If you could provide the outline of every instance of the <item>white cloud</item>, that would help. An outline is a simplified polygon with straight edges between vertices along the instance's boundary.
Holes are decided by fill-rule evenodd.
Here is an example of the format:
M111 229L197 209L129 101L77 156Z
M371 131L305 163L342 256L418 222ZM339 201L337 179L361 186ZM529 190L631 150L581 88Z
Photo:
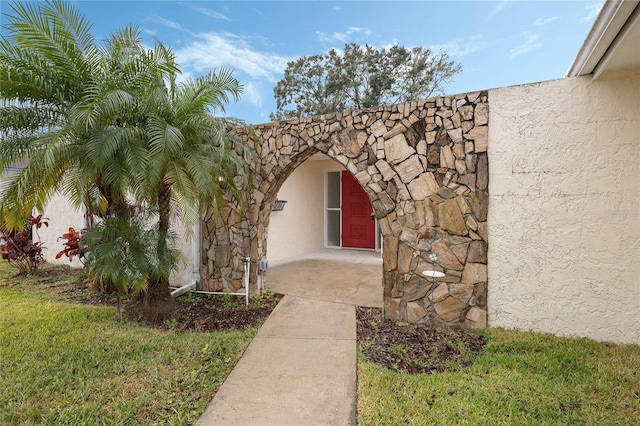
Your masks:
M217 19L229 21L231 21L231 19L227 16L223 14L216 11L200 7L195 7L194 5L193 9L203 14L212 18Z
M509 2L511 0L502 0L497 4L491 12L489 16L490 18L495 16L502 12Z
M541 47L541 43L538 41L542 34L524 34L525 39L524 43L511 49L509 53L509 59L512 59L518 56L528 53Z
M252 104L260 108L262 107L263 101L262 95L259 90L254 84L253 82L250 82L244 86L244 90L243 92L242 99L245 100L245 99Z
M371 35L372 31L366 28L358 27L350 27L344 32L335 32L330 35L327 33L317 31L316 33L319 41L323 42L328 43L339 41L344 43L350 40L352 35L357 34L362 34L367 37Z
M559 19L557 16L553 16L555 17L544 18L540 18L536 19L533 23L534 26L543 26L556 20Z
M155 21L161 24L174 29L181 30L183 29L179 23L163 18L159 16L155 16Z
M153 37L155 37L157 36L157 32L154 30L143 28L142 31L142 33L149 35Z
M580 22L586 23L590 23L593 22L598 15L604 3L605 2L597 2L599 3L592 4L584 7L587 13L586 15L580 18Z
M442 51L448 54L452 58L461 59L466 56L477 51L481 50L486 47L486 43L482 35L477 34L466 38L458 38L441 44L428 46L432 51L437 52Z
M255 79L265 79L273 83L277 82L287 66L287 62L293 59L281 55L254 50L249 43L251 37L243 37L228 33L201 33L196 35L196 40L189 43L184 47L176 51L178 62L185 68L189 68L199 72L207 72L212 69L226 66L243 72Z

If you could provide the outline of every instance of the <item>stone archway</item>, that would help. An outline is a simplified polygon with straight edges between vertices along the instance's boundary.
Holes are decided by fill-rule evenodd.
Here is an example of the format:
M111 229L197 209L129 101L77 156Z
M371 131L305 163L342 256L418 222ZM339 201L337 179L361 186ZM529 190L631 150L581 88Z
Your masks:
M203 247L202 281L204 290L239 289L242 285L243 268L242 257L251 257L250 289L256 289L258 261L267 257L266 233L272 208L281 185L295 168L316 152L321 152L340 163L356 177L369 197L379 224L383 240L384 297L386 317L414 322L428 318L430 311L435 311L435 318L444 323L482 327L486 325L488 168L487 151L488 129L488 96L485 91L467 94L442 97L367 110L330 114L259 125L252 128L259 158L250 190L251 199L242 213L234 200L229 200L224 217L217 222L211 221L211 212L205 215L202 229ZM431 242L432 251L439 252L440 266L446 274L434 287L420 272L432 267L418 237L425 228L430 228L436 236Z

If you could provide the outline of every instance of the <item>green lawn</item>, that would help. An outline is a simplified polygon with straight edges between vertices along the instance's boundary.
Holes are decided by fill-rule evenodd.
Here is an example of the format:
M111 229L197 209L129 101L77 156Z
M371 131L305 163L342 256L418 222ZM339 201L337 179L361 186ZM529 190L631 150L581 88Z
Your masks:
M13 279L15 271L2 262L0 266L0 424L27 424L84 425L194 424L257 331L217 333L178 333L117 322L115 308L69 303L50 289L72 288L78 280L78 272L47 268L36 276ZM475 358L472 365L456 372L416 376L392 372L368 362L360 355L358 370L358 419L360 425L447 425L511 425L515 424L620 425L640 424L640 346L598 343L585 339L558 338L549 335L492 329L486 333L488 343L483 354Z
M83 425L193 424L206 407L218 388L236 363L256 331L216 333L178 333L142 327L132 323L117 322L115 308L77 304L63 301L47 288L54 285L71 286L78 273L70 271L65 284L47 278L47 268L37 276L22 280L10 277L16 273L3 262L0 266L0 424L27 424Z
M488 343L483 354L478 356L472 365L456 372L414 376L390 371L366 361L360 354L358 377L358 416L360 425L614 425L640 425L640 347L631 345L614 345L583 339L560 338L545 334L521 332L493 329L486 332Z

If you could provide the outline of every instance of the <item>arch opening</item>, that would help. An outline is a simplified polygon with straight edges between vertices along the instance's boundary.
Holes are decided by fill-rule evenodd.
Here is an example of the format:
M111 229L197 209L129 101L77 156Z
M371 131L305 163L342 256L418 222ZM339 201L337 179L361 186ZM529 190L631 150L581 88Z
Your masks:
M475 92L365 110L317 116L256 126L245 136L254 140L259 158L251 188L245 188L250 201L242 212L234 200L229 200L224 217L216 222L205 218L203 229L203 248L202 283L207 287L237 289L242 286L242 257L251 257L250 291L255 294L258 275L257 263L266 258L271 211L281 187L294 170L313 154L321 152L348 170L366 193L379 226L383 249L383 292L385 316L414 323L432 318L447 325L486 326L488 167L487 153L489 97L486 92ZM428 227L439 237L432 241L428 250L423 249L419 237ZM421 273L436 266L446 275L436 284ZM436 250L440 255L439 265L430 265L430 256Z
M270 211L269 216L265 252L270 266L266 273L265 286L271 290L281 293L329 301L365 306L382 306L382 262L377 233L377 221L371 216L372 207L368 197L360 185L342 165L323 154L316 154L297 166L277 190L277 199L288 201L282 211ZM341 180L343 174L351 178L367 205L366 220L372 224L367 231L370 244L352 247L341 243L342 217L347 216L340 207L343 199Z
M275 186L265 198L271 200L262 207L269 216L264 223L268 226L266 254L270 261L279 261L292 257L323 249L343 249L380 250L379 228L369 196L352 174L336 161L322 154L315 154L295 168L287 177L285 181ZM269 208L275 199L287 202L281 212Z

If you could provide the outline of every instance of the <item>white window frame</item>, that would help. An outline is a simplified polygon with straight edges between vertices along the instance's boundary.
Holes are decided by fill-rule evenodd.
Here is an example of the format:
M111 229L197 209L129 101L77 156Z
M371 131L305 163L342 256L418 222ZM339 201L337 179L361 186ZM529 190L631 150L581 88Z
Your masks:
M324 220L324 247L332 249L342 249L342 172L345 168L329 168L324 171L324 210L323 214ZM328 208L328 181L329 173L339 173L340 181L340 198L339 207L335 208ZM339 230L340 238L339 245L329 245L328 238L328 211L339 211L340 215L339 220Z

